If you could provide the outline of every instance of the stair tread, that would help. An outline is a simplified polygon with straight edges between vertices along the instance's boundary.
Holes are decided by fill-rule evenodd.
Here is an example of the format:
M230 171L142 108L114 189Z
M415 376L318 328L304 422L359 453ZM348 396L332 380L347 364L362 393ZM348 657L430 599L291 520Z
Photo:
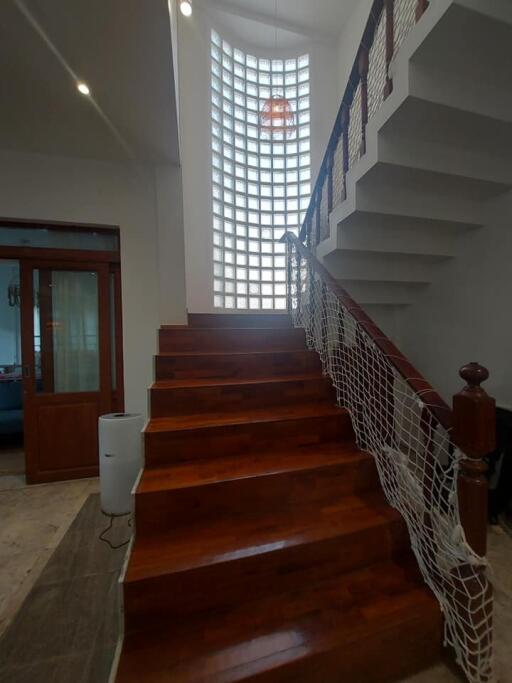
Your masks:
M278 405L267 408L254 408L248 411L239 410L235 412L203 413L154 418L151 419L145 429L146 433L170 432L175 431L210 427L261 422L272 422L293 419L302 419L310 417L327 416L346 413L345 409L340 408L333 403L325 401L319 401L313 404Z
M130 582L251 556L285 548L350 534L373 527L384 527L401 519L399 513L388 505L381 492L344 496L341 500L334 503L317 502L297 509L271 510L241 516L237 518L217 518L183 525L169 532L136 538L127 571L126 582Z
M231 377L225 378L193 378L157 380L152 385L151 389L187 388L190 387L208 387L223 386L252 385L304 381L323 379L331 384L331 380L322 375L320 370L316 372L291 374L276 376L264 376L256 378Z
M396 634L397 640L420 622L429 624L433 630L440 630L441 614L433 596L423 583L416 568L407 562L390 561L317 582L298 590L261 597L256 600L238 604L223 612L215 611L189 621L169 626L162 630L147 630L126 635L121 657L118 680L122 683L143 680L147 683L174 681L182 683L196 681L232 682L243 680L248 674L260 672L336 648L348 648L391 631Z
M265 356L279 355L286 354L315 354L315 352L308 349L278 350L265 350L219 350L183 351L160 351L156 356L169 357L185 357L189 356L193 357L202 356L252 356L250 355Z
M163 467L145 470L136 493L148 493L156 491L171 490L210 484L221 481L235 480L281 473L309 470L345 463L356 464L364 460L371 459L371 456L359 450L352 441L310 445L287 450L240 455L220 456L214 459L198 459L194 461L179 462Z

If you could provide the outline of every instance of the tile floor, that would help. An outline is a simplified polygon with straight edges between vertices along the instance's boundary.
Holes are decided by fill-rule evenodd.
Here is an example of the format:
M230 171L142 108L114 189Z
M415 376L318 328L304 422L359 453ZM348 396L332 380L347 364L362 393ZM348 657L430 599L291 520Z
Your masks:
M28 487L12 481L11 475L0 478L0 636L16 613L52 554L90 493L97 491L99 485L97 479L37 485Z
M127 545L113 550L99 539L100 533L105 530L109 520L101 513L98 493L89 496L41 573L29 594L0 641L0 680L12 683L25 683L36 681L43 683L107 683L120 631L120 617L118 576L125 557ZM113 545L121 544L130 538L131 532L127 518L117 518L107 536Z
M98 496L88 496L98 490L98 480L79 481L4 490L0 492L0 632L12 621L31 588L37 583L0 645L0 675L5 642L9 651L9 683L32 681L59 683L106 683L119 626L116 582L125 549L114 552L97 540L98 533L105 525L105 519L100 513ZM489 536L489 556L493 569L495 592L496 657L499 683L512 683L512 538L500 527L492 527ZM453 666L440 664L401 683L460 683L464 679ZM58 647L45 645L45 631L56 605L66 605L57 624L66 637L60 639ZM25 645L32 640L35 651L30 655L33 663L27 664ZM121 537L126 535L127 528L122 525L113 532ZM81 614L85 617L78 628L72 614ZM9 634L15 627L17 635L9 647ZM77 516L87 498L87 503Z

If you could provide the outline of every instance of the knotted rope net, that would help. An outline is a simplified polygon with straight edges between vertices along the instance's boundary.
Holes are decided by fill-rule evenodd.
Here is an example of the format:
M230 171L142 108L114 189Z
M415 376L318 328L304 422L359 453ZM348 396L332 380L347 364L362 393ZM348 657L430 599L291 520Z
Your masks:
M294 324L305 329L308 347L317 351L321 359L324 373L329 375L336 390L338 404L350 412L358 447L373 455L388 503L400 512L408 528L412 548L424 579L437 598L445 620L445 644L453 647L458 661L471 683L493 682L492 651L492 595L485 558L477 556L465 540L458 507L457 484L459 465L462 454L453 446L449 432L439 422L424 396L414 390L396 368L392 359L380 349L329 284L314 272L299 252L296 238L289 236L287 247L289 285L289 301Z

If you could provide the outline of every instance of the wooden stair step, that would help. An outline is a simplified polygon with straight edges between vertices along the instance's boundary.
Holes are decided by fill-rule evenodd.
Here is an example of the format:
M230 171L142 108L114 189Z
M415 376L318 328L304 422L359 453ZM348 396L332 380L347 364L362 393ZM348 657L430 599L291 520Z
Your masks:
M202 352L161 353L155 357L155 374L157 380L189 378L234 378L249 379L263 377L277 377L294 373L321 372L321 363L317 354L312 351L301 349L287 352L277 351L244 351L226 353L222 351L208 353Z
M178 460L267 450L274 451L284 443L291 448L300 445L314 444L341 439L354 438L350 417L347 411L336 406L330 402L319 401L313 404L285 405L226 413L207 413L150 419L145 431L145 446L146 466L156 466Z
M150 389L151 413L153 418L191 413L227 411L239 410L242 402L245 410L283 404L294 405L298 403L309 403L319 400L330 400L335 404L336 394L330 379L318 373L306 375L297 374L276 378L263 376L258 379L240 380L241 379L191 380L165 380L154 383Z
M306 349L304 329L293 328L197 328L177 326L161 328L159 332L159 352L180 351L222 351L226 352L237 351L266 350L282 351Z
M247 601L223 612L216 611L196 619L171 623L165 630L155 629L126 635L118 671L117 683L199 683L235 683L239 681L274 683L347 683L386 683L408 675L435 662L440 656L442 640L442 618L438 605L431 594L423 585L416 568L404 563L388 562L304 586L299 590L286 591Z
M238 328L242 327L253 328L288 328L292 327L292 321L289 314L279 314L275 313L265 314L241 314L237 313L229 314L196 314L188 313L188 319L189 325L196 328L204 328L223 327Z
M315 503L282 510L253 511L237 518L215 518L178 526L171 533L136 536L125 579L125 615L127 630L134 630L149 622L166 621L186 615L235 604L246 599L249 585L252 597L303 585L408 552L407 534L402 517L385 502L382 492L357 496L345 496L338 501L327 504Z
M379 487L377 472L373 459L369 454L361 452L352 442L339 441L270 452L225 456L178 463L161 468L146 469L138 486L135 502L138 533L153 534L181 523L224 515L236 516L249 509L279 508L319 500L333 499L345 494L362 492Z

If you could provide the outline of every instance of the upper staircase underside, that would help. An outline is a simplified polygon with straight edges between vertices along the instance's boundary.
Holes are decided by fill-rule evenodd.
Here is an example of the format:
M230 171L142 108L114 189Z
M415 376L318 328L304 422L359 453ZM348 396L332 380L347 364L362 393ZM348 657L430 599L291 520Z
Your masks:
M512 5L507 2L487 2L483 0L432 0L424 14L402 43L391 64L393 91L371 117L366 129L366 153L351 166L346 179L347 198L335 206L330 216L330 235L317 246L317 254L358 303L364 306L393 307L411 304L436 276L438 269L455 258L468 231L479 229L486 223L486 213L489 202L512 188L512 62L510 58L512 39Z
M434 662L440 655L442 623L439 607L419 575L403 520L384 500L373 459L356 447L349 414L336 406L335 392L322 372L318 356L306 348L304 331L292 328L288 316L231 316L190 316L190 326L161 328L155 382L150 390L151 417L145 432L145 467L136 492L136 534L124 579L125 636L117 677L119 683L274 681L382 683L403 677Z

